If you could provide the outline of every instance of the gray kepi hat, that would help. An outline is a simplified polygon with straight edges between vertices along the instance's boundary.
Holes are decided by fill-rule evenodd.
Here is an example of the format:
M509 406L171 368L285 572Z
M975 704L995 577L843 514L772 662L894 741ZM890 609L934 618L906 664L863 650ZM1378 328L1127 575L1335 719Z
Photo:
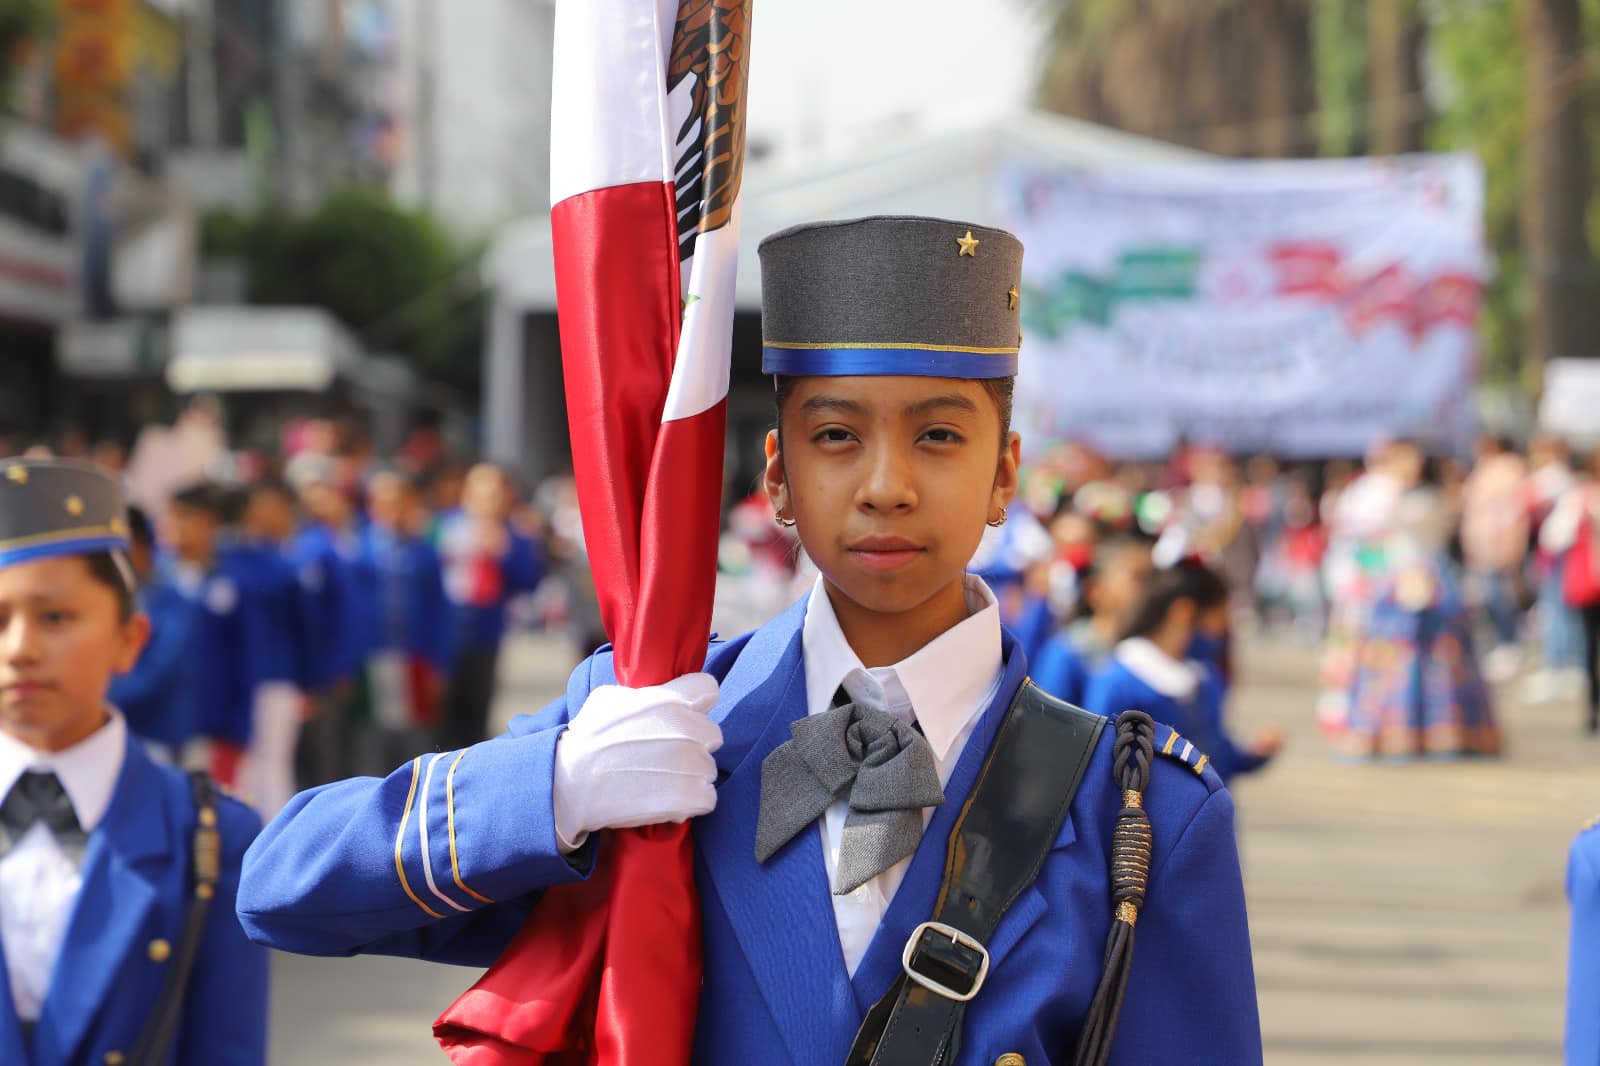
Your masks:
M776 375L910 375L978 379L1014 376L1020 339L1020 272L1023 250L1018 238L1002 230L963 222L912 216L875 216L860 219L799 225L769 236L759 246L762 274L763 372Z
M0 568L35 559L56 556L90 554L103 551L126 552L130 541L124 501L118 481L98 468L85 463L53 459L0 460Z

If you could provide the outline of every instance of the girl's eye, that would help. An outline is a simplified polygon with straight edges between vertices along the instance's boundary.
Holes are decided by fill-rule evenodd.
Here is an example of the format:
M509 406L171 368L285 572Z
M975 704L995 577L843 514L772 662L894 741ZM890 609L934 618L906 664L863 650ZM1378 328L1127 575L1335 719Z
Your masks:
M813 440L819 443L839 443L846 442L851 439L850 431L840 428L834 427L824 429L817 433Z
M961 443L963 439L960 434L949 428L937 428L927 431L923 438L935 443Z
M48 610L43 613L42 618L45 623L49 625L56 625L63 624L71 620L71 613L63 610Z

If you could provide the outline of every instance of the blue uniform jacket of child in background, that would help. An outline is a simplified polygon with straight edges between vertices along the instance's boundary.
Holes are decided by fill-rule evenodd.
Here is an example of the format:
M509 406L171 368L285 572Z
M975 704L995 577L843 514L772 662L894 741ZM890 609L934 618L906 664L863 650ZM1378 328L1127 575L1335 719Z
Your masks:
M238 912L251 938L280 949L320 955L386 953L482 967L492 962L522 925L545 887L577 880L606 858L604 837L571 861L559 851L551 807L556 739L595 686L614 683L610 653L605 649L578 666L565 694L536 714L516 717L506 734L466 749L422 755L383 779L353 779L302 793L264 832L248 853ZM803 832L762 866L753 857L762 761L807 711L802 650L804 601L752 634L711 648L706 667L722 684L714 714L724 732L716 810L692 825L704 928L704 976L693 1061L704 1066L804 1066L843 1061L863 1016L901 971L901 949L914 928L932 915L944 870L949 833L1026 671L1026 659L1007 633L1002 681L961 756L909 870L854 976L845 967L817 830ZM1261 1062L1259 1026L1231 800L1216 773L1158 757L1145 802L1155 832L1151 874L1126 1001L1111 1061L1122 1066L1174 1063L1246 1066ZM958 1066L986 1066L1011 1051L1033 1064L1066 1063L1098 980L1111 916L1108 862L1112 825L1123 800L1109 773L1114 731L1108 726L1038 880L1013 903L988 944L993 969L967 1012Z
M1218 670L1208 665L1192 663L1200 672L1199 682L1192 697L1183 701L1158 690L1114 656L1089 683L1083 707L1098 714L1117 714L1129 709L1143 710L1156 721L1170 726L1207 756L1209 764L1226 782L1236 775L1259 769L1268 760L1236 745L1223 724L1224 687Z
M139 592L139 607L151 620L151 637L132 671L113 678L106 699L123 713L131 732L141 738L161 744L176 754L195 733L197 722L190 662L196 607L158 571Z
M196 820L191 784L183 772L155 764L130 733L122 767L105 817L90 835L82 866L83 880L28 1053L0 957L0 1062L10 1066L74 1066L123 1061L145 1028L179 944L192 889L190 854ZM181 1023L165 1066L262 1066L266 1062L267 953L247 940L233 914L243 851L260 827L256 814L224 796L217 801L222 849L219 878L188 984Z

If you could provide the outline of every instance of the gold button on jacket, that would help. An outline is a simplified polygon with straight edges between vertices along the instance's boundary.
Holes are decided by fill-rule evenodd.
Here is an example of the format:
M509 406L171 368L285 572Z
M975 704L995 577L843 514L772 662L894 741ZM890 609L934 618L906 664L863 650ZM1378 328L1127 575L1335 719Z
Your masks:
M167 940L158 938L150 942L147 949L149 959L153 962L158 964L166 962L172 954L172 947Z

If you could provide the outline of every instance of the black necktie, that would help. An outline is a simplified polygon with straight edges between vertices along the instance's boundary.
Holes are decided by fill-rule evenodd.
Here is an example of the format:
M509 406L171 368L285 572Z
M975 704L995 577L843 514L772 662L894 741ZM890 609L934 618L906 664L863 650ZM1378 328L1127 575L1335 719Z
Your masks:
M42 822L49 828L59 844L75 861L81 857L87 838L65 789L54 773L29 771L20 776L0 806L0 856L7 854L36 823Z

